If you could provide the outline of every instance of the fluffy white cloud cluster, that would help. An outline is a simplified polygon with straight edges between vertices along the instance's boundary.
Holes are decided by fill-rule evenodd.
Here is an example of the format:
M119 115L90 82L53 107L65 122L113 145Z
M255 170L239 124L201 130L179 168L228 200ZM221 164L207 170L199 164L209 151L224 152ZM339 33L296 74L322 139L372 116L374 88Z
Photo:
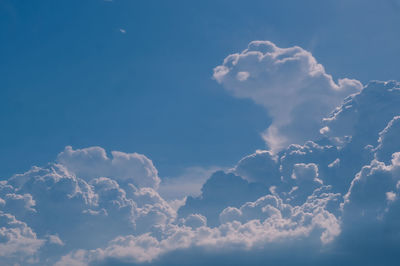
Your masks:
M286 204L276 195L267 195L260 198L254 202L247 202L239 208L229 207L223 210L220 215L220 219L222 223L238 221L245 223L252 223L255 221L263 221L264 229L257 234L263 239L281 239L288 236L292 237L301 235L308 236L312 230L316 227L323 229L320 239L323 243L327 243L333 240L335 236L340 233L340 228L339 223L336 217L325 209L330 200L335 200L338 195L331 193L320 193L325 189L316 190L314 194L310 195L305 203L299 206L293 206Z
M119 235L140 234L158 230L175 219L176 213L166 201L162 199L153 187L160 182L157 173L151 161L143 155L114 152L114 157L112 161L107 158L103 149L96 147L74 151L71 147L67 147L65 151L59 154L58 161L43 168L39 167L34 167L25 173L15 175L6 181L0 181L0 210L2 214L2 221L7 218L0 228L5 240L3 255L4 260L22 252L26 253L27 260L34 253L46 258L49 264L65 251L80 248L90 249L105 245ZM50 249L52 253L46 253L48 246L59 245ZM46 243L42 253L36 251ZM118 168L118 164L121 168L112 173L112 167ZM84 162L90 162L88 167ZM49 254L56 255L52 258ZM83 178L77 175L82 174ZM131 165L126 160L130 161Z
M1 260L5 262L20 260L24 263L41 264L74 265L98 263L112 259L138 263L152 261L163 255L176 250L197 248L221 250L250 250L282 241L300 241L308 238L310 242L330 243L340 231L339 220L325 208L330 201L335 201L337 196L321 186L300 205L292 205L279 195L269 191L267 186L250 183L235 175L218 172L203 186L202 195L207 203L215 204L217 208L215 213L217 221L213 226L208 225L208 213L202 214L189 206L187 215L177 217L176 211L151 187L137 187L133 184L136 180L119 179L117 173L110 173L108 168L104 168L107 175L115 178L105 177L99 172L92 171L77 163L64 165L59 158L64 156L65 151L58 156L58 162L50 164L46 167L34 167L25 173L15 175L1 183L0 192L2 219L7 218L0 228L6 239ZM104 156L96 157L102 149L98 148L79 149L80 163L87 161L96 166L104 162ZM301 180L307 171L314 165L297 165L296 179ZM214 202L217 197L223 199L221 203ZM86 173L82 179L77 173ZM226 192L230 190L235 191L234 195ZM238 200L232 200L232 196L238 196ZM145 173L143 179L150 178ZM65 149L73 152L71 147Z
M25 260L29 262L35 262L35 255L39 248L45 243L45 239L38 239L37 236L27 224L16 219L13 215L0 211L0 257L4 263L20 262Z
M163 182L169 186L158 190L160 179L152 161L143 155L112 152L110 158L104 149L97 147L74 150L68 146L58 156L56 162L43 167L33 167L28 171L0 182L0 264L49 265L136 265L141 264L162 265L263 265L267 263L285 265L354 265L354 262L367 261L366 265L393 265L400 243L400 117L400 104L399 82L372 82L359 92L349 97L321 124L315 122L315 128L322 129L320 137L300 144L295 143L278 152L258 151L242 159L230 171L215 171L196 195L188 196L179 209L159 195L160 190L171 199L171 186L180 180ZM300 103L319 99L336 101L359 83L347 80L335 84L310 54L298 47L281 49L268 42L254 42L242 54L230 56L223 65L215 70L219 81L225 84L252 82L255 91L243 92L245 87L228 86L240 97L249 97L250 93L256 93L260 102L273 111L275 105L266 98L273 97L276 102L288 97L286 93L300 93L299 102L289 99L291 111L275 116L275 123L285 140L293 140L284 132L302 121ZM282 83L291 90L278 90L278 83ZM189 175L190 180L204 172L196 170L195 174ZM286 81L288 73L293 76L294 82ZM181 188L194 188L185 181ZM318 120L327 114L317 113Z
M214 69L214 78L236 97L243 98L248 98L265 107L272 118L272 123L263 135L272 151L278 151L293 143L302 145L304 141L318 137L322 119L341 103L345 97L360 90L362 86L358 80L340 79L336 84L331 75L326 73L324 67L313 57L311 53L297 46L286 48L281 48L269 41L254 41L249 44L247 49L239 53L232 54L225 58L224 63Z
M359 247L375 248L379 245L385 245L387 249L383 251L376 251L375 256L393 255L385 251L400 243L400 238L393 237L393 232L399 232L398 223L400 176L400 152L394 152L399 142L396 138L398 118L394 117L376 136L376 142L359 144L364 138L351 138L347 144L337 147L326 138L324 145L309 141L302 145L292 145L277 155L261 151L242 159L232 171L237 174L241 172L246 180L234 174L217 172L204 184L201 195L187 200L182 212L175 222L170 223L156 234L152 233L122 236L111 241L106 247L89 250L77 250L66 255L59 261L59 265L68 265L68 263L103 263L111 265L116 262L139 264L151 261L156 265L173 265L184 259L192 263L199 258L189 252L200 248L203 257L213 253L222 254L224 259L243 250L248 251L262 250L267 254L258 258L267 261L271 259L285 261L286 253L295 253L301 250L300 246L312 247L313 260L307 265L317 265L332 260L333 254L340 251L343 256L334 260L345 265L347 259L359 259L365 255L365 250ZM356 169L341 169L354 154L360 154L366 151L371 154L361 161L366 166ZM393 160L386 164L378 159L389 154ZM350 252L361 256L353 258L342 247L351 247ZM270 252L278 247L280 251L271 258ZM357 173L341 178L338 173ZM192 255L192 260L184 257L185 251ZM209 224L215 217L218 212L218 222ZM381 239L367 239L373 234ZM217 261L217 257L212 257L213 263ZM363 239L361 243L352 239ZM364 146L371 146L376 145L365 150ZM175 254L172 260L169 253ZM305 262L310 258L302 257ZM389 231L382 235L382 230ZM294 261L286 261L290 265Z
M100 261L106 259L118 259L124 261L139 262L148 262L169 251L199 247L206 249L221 250L230 250L260 248L275 242L300 241L308 238L314 233L313 237L319 236L318 242L330 243L340 232L339 222L334 215L325 210L326 204L338 195L326 193L322 190L312 194L304 205L295 207L285 204L277 195L268 195L253 202L248 202L239 209L228 207L220 214L221 223L218 227L212 228L206 226L206 219L202 216L197 214L188 216L183 225L170 225L165 229L163 237L159 238L146 234L138 236L131 235L115 238L106 248L87 251L79 250L66 255L59 261L57 265L67 265L71 263Z
M116 151L111 151L112 159L108 157L104 149L100 147L93 147L82 149L73 150L71 146L67 146L64 151L58 155L58 161L67 168L71 172L83 179L88 180L93 178L102 176L111 178L123 182L128 182L138 187L147 187L158 188L160 181L157 170L151 161L146 156L136 153L127 153Z

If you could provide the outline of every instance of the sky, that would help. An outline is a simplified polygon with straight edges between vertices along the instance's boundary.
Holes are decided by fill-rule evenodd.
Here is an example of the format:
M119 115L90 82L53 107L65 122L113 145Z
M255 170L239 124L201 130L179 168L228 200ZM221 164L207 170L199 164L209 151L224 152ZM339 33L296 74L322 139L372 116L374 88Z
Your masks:
M0 176L6 178L17 172L26 171L32 165L42 165L52 160L59 151L68 145L75 147L100 146L110 150L121 150L146 154L154 161L163 176L177 176L188 166L229 166L251 152L265 147L259 135L270 122L267 112L248 101L232 99L212 78L214 68L229 54L243 50L252 40L269 40L282 47L298 45L311 52L335 79L342 77L355 78L365 83L372 79L381 80L400 79L396 67L398 63L400 38L398 30L400 5L395 1L266 1L252 1L248 3L237 1L174 1L170 3L159 1L46 1L35 2L2 0L0 12L1 74L0 116L2 127L0 134L1 160Z
M22 1L0 0L0 248L0 263L21 265L263 265L267 263L286 265L396 265L394 259L400 240L399 234L400 144L398 139L400 104L398 63L400 59L400 1L392 0L216 1L138 1L118 0Z

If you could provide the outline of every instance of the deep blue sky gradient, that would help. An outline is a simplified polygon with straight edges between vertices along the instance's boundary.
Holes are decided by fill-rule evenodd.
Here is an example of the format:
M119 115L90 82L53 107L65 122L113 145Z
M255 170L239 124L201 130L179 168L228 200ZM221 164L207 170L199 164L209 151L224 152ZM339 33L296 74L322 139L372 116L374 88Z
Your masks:
M107 151L117 150L142 153L152 159L162 176L176 175L182 168L193 165L206 166L214 165L230 166L245 155L266 146L258 135L270 124L265 110L249 101L231 98L212 78L212 70L229 54L243 50L251 40L270 40L282 47L298 45L312 52L317 59L335 79L344 77L355 78L365 83L372 79L386 80L395 79L400 80L399 64L400 60L400 2L395 0L355 1L340 0L324 1L141 1L116 0L107 3L101 0L83 1L22 1L0 0L0 178L6 178L15 173L27 170L32 164L41 165L53 160L66 144L78 148L96 145L104 147ZM126 34L120 33L119 28L126 29Z

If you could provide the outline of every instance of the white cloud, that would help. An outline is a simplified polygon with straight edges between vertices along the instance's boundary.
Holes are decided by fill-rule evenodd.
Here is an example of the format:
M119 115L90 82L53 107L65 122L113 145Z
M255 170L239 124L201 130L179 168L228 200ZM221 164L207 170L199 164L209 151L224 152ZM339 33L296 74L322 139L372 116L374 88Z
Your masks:
M273 120L270 126L263 135L272 151L278 151L293 143L300 144L309 139L314 139L319 135L322 119L341 103L346 96L362 89L360 81L348 79L339 79L337 83L333 80L331 75L327 74L323 66L317 62L311 53L297 46L286 48L280 48L268 41L254 41L249 44L248 48L240 53L232 54L225 58L224 63L214 69L214 78L236 97L241 98L251 98L255 103L265 106Z
M181 219L181 223L187 226L194 228L197 228L208 225L207 224L207 218L202 215L198 214L190 214L188 217L184 218Z
M376 157L377 159L386 163L390 163L391 159L391 154L397 151L400 151L400 143L398 139L400 135L400 116L395 116L388 124L379 134L378 145L375 149L376 153Z
M400 244L400 200L400 141L399 137L400 91L396 82L371 82L359 93L347 98L321 125L323 138L299 144L292 144L278 153L260 150L245 157L227 172L217 171L217 167L205 168L189 167L178 177L165 179L160 183L157 170L150 159L142 154L112 151L110 157L101 146L78 149L67 147L58 156L56 162L43 167L33 167L28 171L0 182L0 264L77 265L112 265L120 263L150 263L156 265L207 265L205 258L217 265L219 258L226 264L262 265L268 262L285 265L296 265L300 262L307 265L346 265L367 259L373 265L392 265L397 256L397 248ZM281 102L282 93L299 93L299 101L331 100L338 101L348 86L358 87L359 83L347 80L334 83L310 54L299 47L281 49L268 42L254 42L243 53L231 56L216 72L216 79L225 84L250 84L249 92L241 91L246 87L232 87L236 96L253 98L253 93L258 94L259 103L278 113L280 107L264 97L270 96ZM287 125L274 122L275 128L288 141L293 139L284 130L295 129L304 118L299 117L304 106L288 95L291 111L286 110ZM290 89L276 91L282 85ZM266 74L270 83L265 88ZM295 80L286 80L289 74ZM379 258L379 263L375 263L374 258Z
M340 159L338 158L336 159L331 163L328 165L329 168L336 167L340 164Z
M238 72L237 75L237 79L240 81L246 81L249 77L250 76L249 72L243 71L242 72Z
M99 177L108 177L119 181L131 183L138 187L148 187L157 188L160 182L157 169L153 165L152 161L145 156L137 153L127 153L116 151L111 152L112 158L108 157L104 149L100 147L93 147L73 150L71 146L67 146L64 151L58 155L58 161L71 172L83 179L88 180Z
M48 242L52 244L63 246L66 244L60 239L58 235L48 235L47 238L48 238Z
M58 156L58 164L49 164L46 168L35 167L23 174L15 175L8 180L2 182L0 188L1 208L7 207L17 213L18 217L40 234L36 239L44 238L48 241L40 240L36 251L44 244L58 247L59 252L41 254L41 258L55 262L58 257L58 265L83 265L100 260L114 259L138 262L152 261L162 255L174 250L198 247L207 248L213 247L217 250L230 249L251 249L256 246L297 239L317 238L324 243L331 241L339 231L335 217L327 211L320 203L327 196L316 196L300 206L288 205L277 195L270 195L251 202L251 198L257 199L257 195L269 194L268 190L251 184L232 174L217 173L210 181L203 186L201 196L206 198L208 203L213 203L214 196L229 200L222 204L217 216L238 197L238 209L243 218L227 220L215 227L208 227L207 217L201 213L193 212L182 218L176 219L176 211L151 187L137 187L125 181L141 182L131 179L120 178L121 175L115 175L116 179L103 176L110 172L110 160L103 149L97 147L73 151L68 148ZM13 248L10 241L6 248ZM129 168L125 164L121 164L121 168ZM19 253L24 248L16 247ZM259 155L270 154L259 151ZM225 191L232 192L228 197ZM245 192L252 196L241 195ZM141 175L145 180L148 176ZM255 163L246 165L252 167ZM23 212L17 212L22 207ZM245 199L250 199L248 204Z
M18 262L23 261L26 259L31 261L35 259L34 256L36 254L40 247L44 245L45 240L41 239L38 239L36 233L25 223L16 219L14 215L0 211L0 264L7 265L5 264L11 265L12 261Z
M397 196L396 193L392 192L394 191L388 191L390 192L386 192L386 197L389 202L393 202L395 201Z
M175 220L176 212L152 187L138 187L133 184L145 184L149 176L143 174L144 170L139 168L152 166L153 173L157 172L150 160L142 155L113 152L113 159L108 159L104 150L97 147L73 151L67 147L65 151L58 156L59 164L50 164L45 167L34 167L25 173L12 176L9 180L0 182L0 212L3 210L9 212L22 222L19 224L29 226L22 231L28 233L33 240L27 239L24 234L14 233L17 229L2 228L7 236L17 235L5 244L4 250L17 250L13 253L24 252L29 247L30 243L38 243L33 253L36 253L45 241L39 239L47 239L45 249L52 252L40 255L47 261L51 261L73 249L90 249L105 245L111 240L120 235L133 235L159 231L163 227ZM22 235L27 247L20 245L16 240L18 235ZM140 173L134 178L130 178L130 173ZM39 234L36 242L36 236L33 231ZM107 175L117 178L102 177ZM65 163L67 167L59 162Z
M87 263L109 259L118 259L133 262L146 262L153 261L161 255L171 251L199 247L216 251L229 250L233 252L240 250L260 249L276 242L280 244L293 241L317 241L326 245L333 240L340 232L339 222L334 215L324 210L324 206L337 195L327 193L321 196L316 194L310 197L308 201L303 206L295 207L285 204L278 197L269 195L261 198L254 202L247 203L238 209L234 208L228 208L221 213L221 219L225 220L219 227L211 228L205 226L205 218L200 215L192 215L183 221L185 226L171 225L167 227L162 238L157 238L147 234L139 236L129 236L119 237L109 243L106 248L84 251L73 252L63 258L58 264L63 266L65 261L70 261L77 257L81 260L85 258ZM235 217L235 211L241 217Z
M348 110L348 115L335 113L325 121L327 129L322 132L328 138L317 141L307 141L303 145L293 144L276 154L266 151L259 151L244 158L228 173L216 172L204 183L199 194L188 196L186 202L178 211L178 215L174 217L174 209L151 188L119 187L137 206L131 210L138 214L133 219L142 229L137 232L120 235L101 247L71 251L60 260L59 264L70 262L89 264L114 262L163 264L166 257L175 262L183 260L189 264L204 257L221 254L223 261L233 257L258 251L263 255L248 265L265 263L271 255L275 261L293 265L293 259L287 258L287 254L300 254L311 265L326 265L333 257L338 264L345 265L348 259L357 260L374 256L394 259L379 247L389 250L400 242L392 232L400 231L398 223L400 176L400 156L397 119L393 114L400 113L397 97L390 86L372 83L358 94L351 97L338 109ZM344 141L337 145L343 137L338 131L339 125L345 130L353 122L363 125L352 127ZM371 96L371 91L380 91L385 100L389 93L393 99L381 102L382 98ZM89 184L94 187L94 193L104 199L113 199L102 195L92 180ZM375 124L368 121L370 115L383 118ZM375 252L366 255L364 246ZM352 114L361 111L367 118ZM368 122L370 127L368 133L363 133ZM381 104L384 108L365 108ZM115 180L115 188L122 180ZM200 249L201 255L192 255ZM250 74L244 82L254 77ZM176 184L168 180L172 187ZM383 229L389 232L382 234Z
M311 180L320 183L320 181L317 181L318 177L318 169L317 165L313 163L307 164L302 163L298 163L294 165L294 168L291 177L296 180L302 181L303 180Z

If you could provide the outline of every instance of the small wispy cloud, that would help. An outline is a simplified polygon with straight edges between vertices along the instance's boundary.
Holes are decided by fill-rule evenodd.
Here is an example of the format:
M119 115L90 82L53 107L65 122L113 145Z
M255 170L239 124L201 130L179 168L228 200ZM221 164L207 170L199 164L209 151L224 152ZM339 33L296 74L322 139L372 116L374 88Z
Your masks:
M126 34L126 30L121 28L119 30L122 34Z

